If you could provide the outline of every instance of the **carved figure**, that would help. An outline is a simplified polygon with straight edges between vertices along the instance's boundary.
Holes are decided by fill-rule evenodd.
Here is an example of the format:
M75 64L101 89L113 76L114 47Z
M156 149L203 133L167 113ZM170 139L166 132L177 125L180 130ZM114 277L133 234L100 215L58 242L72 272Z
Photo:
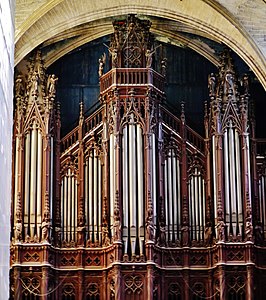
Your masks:
M251 220L251 217L247 217L246 219L246 223L245 232L246 238L249 242L250 241L252 240L253 232L253 228Z
M99 61L99 65L98 74L100 78L103 74L104 67L106 62L106 55L104 52L103 54L100 58Z
M51 75L49 75L47 85L48 94L50 95L54 95L56 91L56 83L58 80L58 78L53 74Z
M218 221L218 222L216 226L217 230L218 238L219 241L224 241L225 239L225 224L223 220L222 220Z
M146 222L146 229L147 239L149 240L153 240L154 238L154 226L151 214L150 216L147 217Z
M15 242L19 242L22 238L22 224L20 219L18 219L16 223L14 228Z
M233 77L232 73L229 71L227 71L225 76L224 89L224 93L227 93L234 90L234 86Z
M183 246L188 246L189 244L189 227L186 225L181 228L182 234L182 242Z
M77 229L77 245L82 246L84 243L84 233L85 227L83 226L78 226Z
M153 57L152 57L155 52L155 50L151 51L153 50L147 49L145 54L146 60L146 68L151 68L152 64Z
M164 224L162 222L160 225L160 231L159 240L159 244L162 246L166 246L166 229Z
M102 229L102 246L106 246L105 247L110 245L110 239L108 235L108 230L106 226L103 226Z
M114 233L114 235L113 240L116 241L120 240L121 224L119 216L115 216L114 221L113 227Z
M48 241L49 239L50 223L49 219L48 218L44 218L42 222L41 229L42 227L42 241Z
M38 74L36 70L33 75L31 80L33 89L33 94L37 94L38 92L39 79L39 75Z
M208 84L209 92L210 96L211 96L215 95L216 83L216 78L214 74L215 73L211 73L209 76L208 80Z
M145 53L146 61L146 68L150 68L152 67L153 55L156 51L157 48L162 46L160 45L156 47L154 48L156 49L150 50L152 49L147 49Z
M206 228L205 226L204 234L204 238L207 245L210 244L212 235L212 229L210 224L207 224Z

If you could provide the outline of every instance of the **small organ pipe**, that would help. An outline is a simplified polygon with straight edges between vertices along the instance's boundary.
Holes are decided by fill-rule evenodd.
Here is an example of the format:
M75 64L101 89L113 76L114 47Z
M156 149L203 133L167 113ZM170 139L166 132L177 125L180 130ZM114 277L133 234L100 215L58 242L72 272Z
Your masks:
M77 205L77 192L76 185L75 181L76 181L74 176L72 173L71 179L71 183L72 187L71 190L72 194L71 212L71 222L70 227L71 237L71 241L73 238L73 234L75 226L76 215L75 213Z
M26 139L25 144L25 182L24 203L25 215L25 219L30 214L29 199L29 195L30 173L30 134L28 133L25 138ZM27 222L26 219L25 222Z
M228 160L229 155L228 144L228 135L227 128L224 133L224 167L225 185L225 196L226 214L226 222L229 222L230 208L229 203L230 199L229 182L229 174L228 165L229 167Z
M239 136L237 131L235 129L235 136L236 154L236 158L235 156L236 162L235 160L236 166L236 176L237 194L237 206L238 210L237 215L240 222L243 222L243 212L242 203L242 199L241 194L242 196L241 185L241 164L240 153L239 140Z
M64 217L65 211L65 180L64 176L61 180L61 200L62 198L61 210L62 218L61 216L62 223L63 233L63 237L62 237L64 241L64 237L65 221Z
M176 233L177 231L177 222L176 224L177 217L176 217L178 212L177 207L177 181L176 174L177 176L176 163L176 157L174 156L174 152L172 149L172 171L173 179L172 183L173 189L173 217L174 233L173 231L174 239L178 238L177 237Z
M212 143L213 159L213 174L217 174L216 165L216 148L215 150L216 137L214 136L212 136ZM216 179L214 178L213 186L213 190L214 206L214 214L215 220L217 217L217 194L216 183Z
M92 223L93 213L92 205L93 199L93 193L92 195L93 189L93 160L92 153L90 150L90 153L88 161L89 172L88 176L89 186L88 192L89 191L88 195L89 209L89 214L88 212L89 218L89 239L93 238L91 237L92 233L93 221Z
M86 159L85 163L84 180L85 187L84 188L85 207L85 213L87 225L87 229L89 225L88 220L89 222L88 218L89 214L88 203L88 184L89 186L88 181L88 159Z
M235 173L235 157L234 152L235 154L234 143L234 136L232 127L232 123L230 121L229 136L229 155L230 169L229 167L230 173L230 178L231 192L230 190L231 198L231 212L233 219L233 221L235 221L236 211L236 195L235 178L236 174Z
M178 159L177 162L177 180L176 184L178 188L177 195L178 195L177 202L177 223L179 229L181 225L181 184L180 167L180 163ZM179 232L178 234L178 239L179 237Z
M38 138L37 157L37 221L40 225L41 223L41 207L42 203L41 199L42 189L42 136L40 131L38 129L37 140Z
M128 129L126 125L123 130L122 146L123 166L123 176L122 180L123 184L123 202L124 220L124 226L127 227L129 226L128 213L128 168L128 143L127 145L128 137Z
M194 192L193 190L194 195L195 211L194 209L195 218L195 222L196 238L197 236L199 224L199 206L198 204L199 200L199 196L198 192L199 188L198 183L198 172L197 168L195 168L195 172L193 177L194 181Z
M155 141L155 135L156 134L152 133L152 147L151 151L152 163L152 176L151 181L152 179L153 193L153 206L154 222L156 223L155 219L156 219L157 210L156 203L157 195L157 191L156 174L156 155L155 148L156 150Z
M142 134L142 130L139 124L137 126L137 164L138 168L137 170L138 176L137 174L138 184L138 219L139 219L138 223L140 227L143 227L144 224L143 220L144 208L144 201L143 196L144 192L143 187L143 149Z
M94 180L93 185L94 185L93 190L93 207L94 209L93 214L93 218L94 234L96 238L97 226L97 210L98 206L97 201L98 203L97 195L98 191L97 187L98 183L97 181L98 175L98 171L97 166L98 168L97 160L96 151L94 148L94 155L93 159L94 161L93 168L94 166L93 172L94 172L93 176Z
M167 159L168 175L168 193L169 211L169 216L170 234L172 238L173 232L172 233L173 218L173 209L172 202L173 204L172 193L172 184L171 167L171 151L170 149L169 154Z
M33 129L31 133L31 147L30 166L31 170L30 181L30 197L31 201L30 205L31 223L34 222L35 209L36 201L36 172L37 146L37 133L36 124L34 121L33 125Z
M101 176L101 162L99 158L97 159L98 161L98 202L97 208L98 206L98 220L97 222L98 230L99 232L101 227L102 221L102 213L101 215L102 209L102 205L101 198L102 200L101 189L102 185Z
M167 233L166 237L168 240L169 232L169 211L168 194L168 188L167 171L167 159L165 162L164 174L165 190L165 211L166 211L165 215L166 219L166 223L168 230L168 235Z
M129 192L130 198L129 196L130 210L130 227L136 227L136 174L135 161L136 157L135 138L135 125L131 124L129 124L129 143L128 147L129 151L129 172L130 176L129 181ZM131 117L131 121L133 122L133 114Z
M50 214L52 218L53 216L53 195L54 189L53 191L54 185L53 183L54 179L54 163L53 159L54 155L54 144L53 137L51 137L51 142L50 159Z
M114 199L115 189L114 191L115 183L115 173L114 175L115 169L115 162L114 143L114 134L111 134L110 137L110 220L111 226L113 223L113 219L114 203Z

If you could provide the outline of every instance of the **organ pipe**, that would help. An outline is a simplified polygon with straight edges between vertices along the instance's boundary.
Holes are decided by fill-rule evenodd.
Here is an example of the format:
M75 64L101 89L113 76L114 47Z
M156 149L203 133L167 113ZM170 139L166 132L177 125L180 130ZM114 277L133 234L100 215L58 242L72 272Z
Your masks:
M31 132L31 146L30 165L30 201L31 199L30 206L31 224L34 223L35 216L36 198L36 170L37 150L37 133L36 124L34 121L33 125L33 129Z
M144 201L143 194L144 194L143 185L144 180L143 175L143 149L142 136L142 132L141 128L139 124L137 124L137 162L138 166L137 169L138 189L138 220L139 218L138 225L143 228L144 205Z
M130 173L129 180L129 193L130 213L130 224L131 232L134 236L136 235L135 231L136 225L136 160L135 162L136 156L136 152L135 131L135 125L133 124L129 124L128 129L129 127L129 145L131 145L129 148L129 175ZM133 115L131 115L131 122L133 122Z
M28 219L30 215L30 199L29 195L30 191L29 189L30 185L30 133L27 133L25 137L25 179L24 199L25 219L25 223L28 223Z
M124 175L122 178L123 186L123 210L124 214L123 219L125 229L128 228L129 224L129 219L128 200L128 174L128 161L129 163L128 156L128 134L127 127L126 125L123 129L122 146L123 167L122 171Z
M41 207L42 203L41 199L42 193L42 156L43 152L42 145L42 136L40 131L38 129L37 140L38 138L37 155L37 221L40 225L41 223Z

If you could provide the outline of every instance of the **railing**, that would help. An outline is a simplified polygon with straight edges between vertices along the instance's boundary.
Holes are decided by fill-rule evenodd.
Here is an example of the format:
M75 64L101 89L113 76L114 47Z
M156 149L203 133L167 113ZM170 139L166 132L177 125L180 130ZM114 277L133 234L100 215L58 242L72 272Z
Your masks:
M88 117L85 119L84 126L85 132L88 132L92 130L98 126L102 121L103 117L103 106L102 106L92 114ZM78 141L78 132L79 128L78 126L75 128L64 137L62 138L61 143L61 153L63 153L64 152Z
M161 116L164 123L166 124L177 133L180 135L181 133L181 123L180 119L179 119L165 108L161 106Z
M108 72L101 77L100 84L100 92L102 92L113 86L125 85L132 86L149 85L153 85L161 91L165 90L164 89L164 80L163 76L152 69L142 68L113 68Z
M205 143L204 145L204 140L199 134L189 127L188 126L186 127L187 133L187 138L188 142L189 142L203 153L204 153Z
M161 106L161 113L163 122L181 136L181 123L180 119L179 119L165 108ZM204 139L196 132L188 126L186 124L186 129L187 141L203 153L204 153Z

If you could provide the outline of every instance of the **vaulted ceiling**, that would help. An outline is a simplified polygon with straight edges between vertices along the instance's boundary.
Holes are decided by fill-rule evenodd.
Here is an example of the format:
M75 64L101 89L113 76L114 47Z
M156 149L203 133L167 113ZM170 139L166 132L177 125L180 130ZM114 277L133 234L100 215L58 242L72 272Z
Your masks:
M112 20L124 17L130 13L137 14L138 17L151 19L152 23L151 31L155 34L157 40L181 47L189 47L203 56L215 65L219 64L218 53L223 43L235 51L250 68L266 90L266 24L265 20L266 10L266 4L264 0L163 0L134 0L103 0L99 1L89 0L16 0L15 29L15 64L22 66L24 58L34 49L38 46L43 50L45 62L47 67L69 52L93 40L107 35L113 32Z

